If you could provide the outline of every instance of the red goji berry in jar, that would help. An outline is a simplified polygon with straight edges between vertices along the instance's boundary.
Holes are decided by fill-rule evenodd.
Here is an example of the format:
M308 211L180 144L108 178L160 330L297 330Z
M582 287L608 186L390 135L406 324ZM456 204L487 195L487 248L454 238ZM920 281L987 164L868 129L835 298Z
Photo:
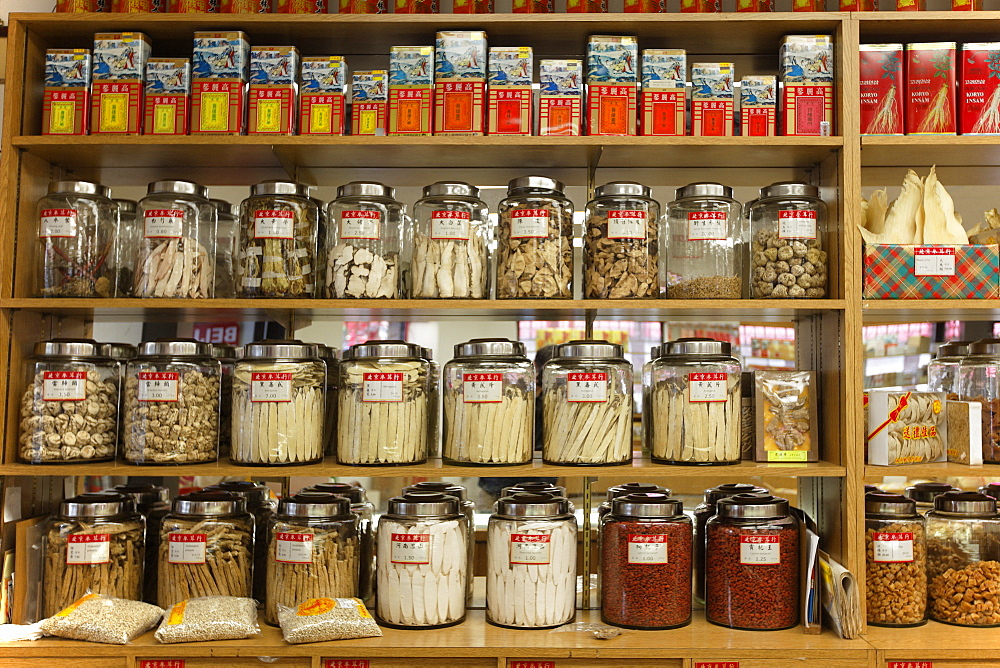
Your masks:
M697 602L704 604L705 600L705 531L708 520L716 514L716 503L721 499L745 493L767 494L767 489L748 483L727 483L705 490L703 502L693 510L694 522L694 595Z

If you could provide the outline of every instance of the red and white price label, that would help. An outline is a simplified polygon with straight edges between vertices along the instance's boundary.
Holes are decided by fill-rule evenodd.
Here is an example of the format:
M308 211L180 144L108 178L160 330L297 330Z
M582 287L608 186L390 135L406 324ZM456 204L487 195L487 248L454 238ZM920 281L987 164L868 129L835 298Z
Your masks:
M780 564L780 537L771 535L749 535L745 534L740 536L740 563L746 565L773 565Z
M740 664L738 661L712 661L708 662L694 662L694 668L739 668Z
M628 534L628 564L668 564L667 535L640 535Z
M463 378L463 403L501 403L503 399L503 373L464 373Z
M40 212L39 238L75 238L77 234L77 211L73 209L45 209Z
M185 668L185 659L139 659L139 668Z
M550 555L551 535L521 534L511 534L510 541L510 564L524 564L545 565L550 563Z
M693 403L714 402L726 402L728 398L728 373L688 373L689 402Z
M179 209L149 209L144 211L143 219L144 223L144 237L149 238L179 238L183 236L184 211Z
M567 402L606 402L608 398L608 374L604 372L569 372L567 376Z
M44 371L43 376L43 390L42 395L43 401L81 401L86 399L86 381L87 373L83 371Z
M556 664L555 661L544 661L522 660L512 660L509 665L509 668L556 668Z
M469 212L459 211L438 210L431 213L431 238L445 240L468 240L470 233L469 229L471 216Z
M343 211L340 215L340 239L380 239L381 213L378 211L355 211Z
M817 216L816 211L800 210L778 210L778 226L779 238L786 239L817 239Z
M168 538L168 563L175 564L202 564L206 563L207 534L199 533L194 534L178 533L169 533Z
M365 372L363 376L363 387L362 402L401 402L403 398L403 372Z
M889 661L887 664L887 668L933 668L933 662L927 661Z
M430 564L430 534L404 534L392 533L391 537L390 558L391 563L406 564Z
M547 238L549 234L549 211L545 209L514 209L511 214L511 238Z
M880 532L874 532L872 537L874 557L873 562L892 563L908 563L914 561L913 538L913 532L896 532L892 533Z
M956 248L931 246L923 247L914 247L914 276L937 276L950 277L956 275Z
M138 400L144 402L178 402L179 382L179 372L139 372L138 383Z
M254 236L258 239L294 239L294 215L293 211L273 210L255 210L254 215Z
M290 402L292 394L292 372L251 372L251 402Z
M110 534L79 534L67 536L66 565L89 565L110 563Z
M687 241L708 240L724 240L728 238L728 222L726 213L719 211L700 211L687 213L688 224Z
M370 661L366 659L324 659L323 668L370 668Z
M275 561L282 563L312 564L313 560L313 546L314 534L277 532L275 535L276 543Z
M608 230L608 239L647 239L647 225L648 217L647 212L639 210L613 210L607 212Z

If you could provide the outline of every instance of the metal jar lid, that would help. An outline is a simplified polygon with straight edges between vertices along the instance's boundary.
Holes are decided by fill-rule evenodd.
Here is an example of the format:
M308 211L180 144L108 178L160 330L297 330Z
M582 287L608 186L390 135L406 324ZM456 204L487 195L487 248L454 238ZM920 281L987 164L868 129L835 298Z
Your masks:
M425 347L420 347L420 356L421 358L430 362L433 362L433 353L432 349Z
M994 498L978 492L949 491L939 495L934 499L934 511L943 513L974 516L991 516L997 514L997 503Z
M552 483L540 481L527 481L517 483L514 485L502 488L501 497L510 496L517 493L547 493L561 497L566 497L566 488Z
M189 357L212 357L212 346L193 339L168 339L164 338L139 344L138 357L180 356Z
M534 176L528 176L520 177L510 180L508 186L508 195L520 190L535 189L553 191L561 195L564 191L565 185L558 180L543 176Z
M309 518L319 518L331 520L353 520L354 516L350 509L351 503L347 498L329 493L317 491L300 491L294 495L281 499L279 503L278 514L283 516Z
M912 499L919 503L932 503L937 496L946 492L953 491L962 491L957 488L947 483L929 482L922 482L906 488L903 494L908 498Z
M73 194L90 195L110 198L111 194L110 188L93 182L67 180L63 181L50 182L48 188L48 194Z
M205 489L218 490L238 495L245 500L246 510L253 512L265 506L270 504L270 489L266 484L252 481L222 481Z
M719 500L716 505L718 517L738 519L778 519L789 516L789 502L785 499L769 495L743 494L738 494L733 496Z
M454 346L454 357L458 358L492 356L505 357L515 356L520 357L525 357L525 347L522 342L499 338L478 338Z
M601 340L576 340L559 345L553 359L577 358L594 359L623 359L623 346Z
M950 341L941 345L938 349L936 359L949 358L958 358L968 356L972 341Z
M100 344L100 354L105 357L109 357L118 361L122 361L132 359L137 356L137 346L126 343L112 342L110 343L104 343Z
M391 199L395 199L395 189L378 182L370 182L357 181L339 186L337 190L337 198L357 196L378 197Z
M227 215L230 216L235 216L233 209L233 205L227 201L219 199L210 199L210 203L215 206L216 209L219 216Z
M209 516L222 516L244 514L246 510L246 503L243 497L236 494L220 490L204 490L176 497L173 501L171 512L182 515Z
M865 493L865 515L881 515L897 517L917 517L916 502L902 495L882 492Z
M436 492L425 492L411 491L402 494L389 500L386 514L393 517L408 519L435 518L446 519L460 516L460 502L457 497Z
M245 360L252 359L269 359L273 358L284 359L316 359L320 356L317 347L313 344L309 344L296 340L267 340L246 344L243 348L241 359Z
M652 192L650 187L641 184L637 182L626 181L608 183L595 189L594 195L595 199L603 197L616 196L639 197L648 199L652 199Z
M83 518L91 518L110 517L135 512L135 505L132 499L128 496L115 491L105 491L101 492L87 492L63 501L60 506L60 513L62 517Z
M817 186L805 183L792 181L783 181L777 182L765 187L760 190L760 199L784 197L801 197L819 199L819 190Z
M879 493L884 493L884 491L876 485L872 484L865 484L864 489L866 494L874 492Z
M529 519L558 518L568 516L572 511L572 507L569 501L564 497L543 493L518 492L498 499L493 512L498 517L509 519Z
M433 481L423 481L403 488L403 494L410 492L434 492L456 497L460 503L465 503L467 499L467 490L464 486L453 483Z
M212 356L221 361L230 362L235 362L238 357L236 347L225 344L211 344Z
M470 198L479 198L479 188L465 182L455 181L439 181L424 187L423 190L423 198L431 197L450 196Z
M371 340L361 344L356 344L344 352L343 359L380 358L421 358L421 346L400 340Z
M337 348L325 345L325 344L314 343L309 345L315 346L319 358L327 362L337 363L338 359L338 354L339 352Z
M200 185L193 182L181 180L164 180L150 183L148 186L147 194L156 194L167 193L192 196L207 200L209 199L209 193L208 188Z
M748 483L725 483L709 489L706 489L704 493L704 502L712 505L716 504L719 500L739 494L756 494L765 495L769 494L768 489Z
M103 347L94 340L88 339L57 338L36 343L33 350L35 356L61 356L107 358L108 356L104 354Z
M311 192L311 187L304 184L291 181L273 180L267 180L251 186L251 196L268 195L282 195L297 196L306 198L310 198Z
M648 493L642 492L637 492L618 497L612 502L612 514L629 517L662 518L675 517L683 515L683 504L681 500L670 498L668 494L653 492Z
M690 338L681 338L674 341L665 342L661 348L662 356L720 356L731 357L732 345L728 342L707 338L692 337Z
M715 182L696 182L676 189L675 194L675 199L683 199L693 197L715 197L733 199L733 191L731 187Z
M654 360L658 359L661 355L661 346L652 346L650 350L650 355L649 359Z
M980 493L995 499L1000 499L1000 483L992 482L993 483L988 483L980 487L978 491Z
M137 211L137 202L133 200L121 199L114 199L113 201L117 204L120 214L129 214L134 215Z
M149 483L132 483L128 484L120 484L113 487L114 491L127 496L132 499L138 509L142 509L151 507L155 505L168 504L170 500L169 492L167 488L162 486Z
M320 483L309 487L304 491L315 491L333 494L347 499L351 504L361 504L366 502L366 491L362 486L345 483Z
M1000 339L983 339L969 344L969 355L1000 356Z
M652 483L636 482L629 482L623 484L612 486L607 489L607 501L610 502L617 498L631 494L638 493L659 493L667 495L671 493L669 489Z

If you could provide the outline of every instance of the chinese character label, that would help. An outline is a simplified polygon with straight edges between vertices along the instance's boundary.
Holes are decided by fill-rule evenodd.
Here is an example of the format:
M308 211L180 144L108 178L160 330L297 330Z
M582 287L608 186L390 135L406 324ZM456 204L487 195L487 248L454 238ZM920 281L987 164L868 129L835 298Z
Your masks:
M313 534L283 533L277 532L275 536L276 540L276 548L275 561L282 563L312 564L313 560Z
M779 210L778 214L779 232L779 238L786 239L817 239L817 233L816 211Z
M463 403L501 403L503 399L503 373L464 373L463 378Z
M739 661L721 661L719 662L694 662L694 668L739 668Z
M773 565L780 564L780 536L744 534L740 538L740 563L744 565Z
M39 238L75 238L77 235L77 211L72 209L46 209L41 211L40 220L40 227Z
M407 564L430 564L430 534L400 534L392 533L391 538L390 563Z
M550 547L551 535L523 534L511 534L510 541L510 564L524 564L545 565L550 563Z
M556 665L554 661L532 661L516 660L510 662L510 668L556 668Z
M183 234L184 211L175 209L149 209L144 212L144 237L149 238L180 238Z
M725 212L717 211L704 211L702 212L691 212L687 213L688 223L688 232L687 237L688 241L707 240L725 240L728 236L727 216Z
M663 535L638 535L628 534L628 564L668 564L667 536Z
M380 233L381 213L377 211L343 211L340 216L340 239L380 239Z
M470 233L470 213L463 211L454 211L441 210L431 212L431 238L447 240L468 240Z
M908 563L914 561L913 540L913 532L892 533L876 532L872 535L874 554L873 562L894 563Z
M401 402L403 398L403 372L390 372L386 373L372 372L363 374L363 389L362 402Z
M933 662L927 661L891 661L887 663L887 668L933 668Z
M258 239L293 239L294 215L293 211L269 210L256 210L254 214L254 236Z
M45 371L43 375L43 401L82 401L86 399L86 372L64 371Z
M646 239L648 217L646 211L632 210L621 210L617 211L608 211L608 239Z
M110 534L79 534L77 535L68 535L67 540L66 565L89 565L110 563Z
M323 668L370 668L370 661L366 659L326 659L323 664Z
M251 372L251 402L291 402L292 372Z
M592 372L588 373L570 372L567 376L567 402L606 402L608 398L608 374L604 372Z
M168 538L168 563L175 564L204 564L206 560L207 534L201 533L197 534L169 533Z
M688 373L689 402L695 403L704 402L726 402L728 398L728 373Z
M914 247L914 276L956 276L956 249L943 247Z
M143 659L139 659L139 668L185 668L185 660L181 659L155 659L151 660Z
M549 211L545 209L514 209L511 214L511 238L547 238L549 234L548 229Z
M142 402L178 402L179 372L139 372L138 400Z

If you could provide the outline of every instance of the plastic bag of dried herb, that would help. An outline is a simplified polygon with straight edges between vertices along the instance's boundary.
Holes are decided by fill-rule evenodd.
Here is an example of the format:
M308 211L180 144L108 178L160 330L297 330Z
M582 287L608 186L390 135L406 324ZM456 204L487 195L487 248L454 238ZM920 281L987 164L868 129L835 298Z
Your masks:
M243 639L259 635L260 631L257 621L257 609L256 602L249 598L222 596L212 596L187 599L174 605L164 617L154 637L163 644L198 641Z
M40 628L45 635L110 644L126 644L154 627L163 615L163 610L156 606L138 601L110 597L94 593L88 593L53 616L42 621Z
M294 609L278 605L278 619L286 641L293 644L324 641L376 637L382 637L381 630L366 608L362 601L356 598L312 598L304 601Z

